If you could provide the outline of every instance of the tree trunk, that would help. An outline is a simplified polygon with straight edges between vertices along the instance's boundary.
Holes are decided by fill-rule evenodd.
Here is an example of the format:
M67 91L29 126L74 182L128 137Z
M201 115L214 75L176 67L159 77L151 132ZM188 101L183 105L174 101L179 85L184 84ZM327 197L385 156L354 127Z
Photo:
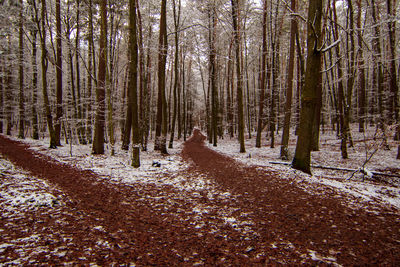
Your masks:
M284 117L284 122L283 129L281 146L280 155L281 158L287 160L289 157L288 148L290 129L291 112L292 104L293 79L294 73L294 69L295 43L295 38L297 25L296 19L292 18L291 22L290 37L289 50L288 69L286 91L286 97ZM296 13L296 0L291 0L291 10Z
M129 71L130 75L128 89L131 92L130 97L131 98L129 102L132 104L132 166L136 168L140 167L140 135L138 117L137 85L138 75L137 66L138 68L138 45L137 41L136 10L136 0L130 0L129 3L130 10L129 19L129 38L130 42L129 46L130 58Z
M380 33L379 20L379 15L376 11L376 7L375 0L371 0L372 15L374 27L374 37L372 41L373 54L372 56L375 67L374 66L373 79L373 85L376 89L378 97L378 113L379 115L377 128L379 128L382 132L384 140L383 139L384 144L383 145L385 149L390 149L387 142L385 122L383 102L384 90L383 91L384 80L383 67L381 53L381 47L380 40L381 36Z
M396 31L395 33L396 27L396 0L393 0L393 8L391 0L387 0L388 27L389 35L390 61L389 70L389 77L390 81L389 86L390 95L389 112L390 116L389 121L392 124L399 124L399 104L398 100L399 88L397 83L396 60ZM400 125L396 125L395 140L400 140Z
M93 154L104 154L104 141L105 119L105 84L106 80L107 44L107 0L100 0L100 7L101 23L99 45L99 58L98 75L98 79L96 91L96 111L95 124L94 137L92 151Z
M81 94L81 85L80 72L79 55L81 51L80 50L80 0L76 0L76 27L75 48L76 52L75 53L75 60L76 82L77 104L77 111L78 127L77 131L78 135L79 143L83 145L87 144L87 142L85 134L85 130L83 122L83 108Z
M257 130L256 141L256 147L259 148L261 147L261 142L262 130L264 126L264 111L263 113L264 105L265 92L266 78L266 67L267 45L267 38L266 34L267 20L267 0L264 0L263 8L262 43L262 49L261 70L260 79L259 106L259 110Z
M166 4L166 0L162 0L161 5L160 28L159 42L158 63L158 91L157 110L156 131L155 150L160 150L162 154L168 154L166 146L167 124L167 105L165 91L165 75L166 61L168 50L167 37Z
M49 100L47 88L47 76L48 62L47 58L46 39L46 17L47 13L46 6L46 1L43 0L41 7L41 21L37 20L38 26L40 23L40 38L42 55L41 56L42 78L42 90L43 96L46 115L48 128L50 135L50 148L57 148L55 133L50 105Z
M11 85L12 81L11 64L10 53L11 55L11 37L9 34L8 38L8 42L7 55L8 56L7 60L6 73L6 79L5 86L6 90L5 94L6 98L6 103L7 103L5 108L6 112L7 127L6 128L6 134L10 136L11 135L12 127L12 109L13 91Z
M235 50L236 58L236 64L237 86L237 98L238 120L238 136L240 147L240 153L245 153L244 132L244 125L243 102L243 82L241 70L241 65L240 61L241 57L240 48L241 41L239 17L239 11L238 0L231 0L232 10L233 29L234 33Z
M19 52L18 56L19 72L19 121L18 134L18 138L24 139L25 138L24 127L25 118L24 103L24 73L23 60L24 54L23 31L23 1L21 0L19 2L20 6L19 17Z
M33 132L32 137L33 139L38 140L39 138L38 120L37 107L37 95L38 81L38 77L37 58L36 60L37 54L37 29L33 29L31 32L32 42L32 104L31 111Z
M181 1L179 0L178 5L178 12L176 12L176 4L175 0L173 0L173 9L174 19L175 39L175 43L174 74L173 97L174 104L173 107L173 115L171 127L170 137L169 144L169 148L173 149L173 144L175 132L175 128L177 116L177 105L178 105L177 101L178 87L180 87L179 80L179 31L180 25L181 5Z
M217 81L216 58L216 49L215 45L216 41L216 32L217 20L215 7L215 3L209 5L209 39L209 71L211 95L211 122L210 141L215 148L217 146L218 122L218 104L217 97L218 99L217 86Z
M62 72L63 74L62 65L62 47L61 24L61 7L60 0L56 0L56 45L56 105L57 103L56 110L55 128L56 142L57 145L61 145L61 122L63 114L62 101L63 94L62 93L63 88L62 79Z
M93 80L97 85L95 66L96 66L95 59L95 52L93 37L93 19L92 0L88 0L88 15L89 13L88 24L89 28L88 35L88 74L87 97L87 112L88 116L87 117L86 134L88 142L91 143L93 142L92 123L92 109L93 103L92 96Z
M321 21L323 5L323 0L309 0L309 6L307 24L307 64L305 76L305 82L301 98L302 102L301 107L299 131L295 154L292 164L293 168L303 171L303 172L311 174L310 164L312 133L315 109L317 98L317 88L320 81L321 69L321 51L318 50L319 39L321 32Z
M359 132L365 132L366 103L366 90L364 58L363 53L363 40L362 33L363 31L361 23L362 7L362 0L357 0L358 11L357 18L357 27L358 47L359 45L358 52L358 71L359 69L358 76L358 106L359 112L358 116L359 126Z

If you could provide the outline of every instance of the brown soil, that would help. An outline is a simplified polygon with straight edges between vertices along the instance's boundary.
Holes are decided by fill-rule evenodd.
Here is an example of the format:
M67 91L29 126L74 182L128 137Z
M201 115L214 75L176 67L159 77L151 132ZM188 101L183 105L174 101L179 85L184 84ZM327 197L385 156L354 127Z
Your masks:
M188 179L195 179L200 175L206 175L221 192L229 192L234 196L228 200L223 198L213 198L201 191L194 197L169 186L158 187L150 184L115 184L99 177L89 170L80 170L33 151L25 144L11 140L0 135L0 153L12 162L39 178L47 181L55 187L52 193L62 199L65 204L54 208L45 208L27 213L15 219L0 216L0 245L16 239L36 234L41 237L35 244L46 252L62 248L65 253L32 253L21 260L21 252L11 246L0 253L0 264L20 259L19 264L86 264L95 263L99 265L118 264L135 264L139 266L201 266L246 266L270 263L299 264L337 263L347 265L371 264L400 265L400 216L396 210L383 207L374 207L373 212L360 208L350 208L343 197L330 188L323 188L323 194L316 195L305 192L294 181L277 178L276 173L267 169L243 165L204 146L204 136L196 130L193 136L185 144L182 157L192 163L189 169L182 173L165 175L181 175ZM236 224L228 223L221 218L221 214L244 219ZM199 205L211 208L200 216L192 210Z

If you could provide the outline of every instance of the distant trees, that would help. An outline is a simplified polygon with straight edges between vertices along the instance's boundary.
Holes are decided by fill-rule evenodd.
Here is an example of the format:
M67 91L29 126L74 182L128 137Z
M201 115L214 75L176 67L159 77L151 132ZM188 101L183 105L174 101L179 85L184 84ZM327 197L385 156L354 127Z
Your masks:
M307 139L312 141L310 150L319 150L319 130L331 129L336 132L343 159L351 156L352 134L350 125L357 123L360 133L372 127L378 132L382 132L386 142L385 149L392 149L391 133L399 141L398 39L396 2L392 0L349 0L342 2L327 0L321 3L321 33L316 32L316 21L310 22L305 19L315 0L306 5L297 2L236 0L172 1L99 1L21 0L0 2L0 131L22 137L26 135L35 138L50 136L50 147L62 146L62 141L83 144L92 143L94 153L114 152L115 142L122 141L123 150L138 146L145 151L149 141L153 140L155 149L167 154L167 137L171 149L176 139L185 139L195 126L207 132L209 141L215 146L226 133L231 138L237 137L240 152L245 152L245 141L255 136L255 146L276 145L276 133L282 132L280 157L286 159L293 157L288 144L295 133L303 138L307 127ZM320 81L312 80L317 96L307 105L310 79L317 76ZM308 148L299 148L305 155L295 152L295 162L307 162ZM316 105L314 112L301 116L300 107ZM320 53L319 76L316 69L316 50ZM312 32L318 40L318 46L309 44ZM134 86L136 90L137 112L133 108ZM313 60L315 75L307 74ZM309 137L308 126L314 127ZM137 126L134 118L137 113ZM136 33L132 35L133 25Z

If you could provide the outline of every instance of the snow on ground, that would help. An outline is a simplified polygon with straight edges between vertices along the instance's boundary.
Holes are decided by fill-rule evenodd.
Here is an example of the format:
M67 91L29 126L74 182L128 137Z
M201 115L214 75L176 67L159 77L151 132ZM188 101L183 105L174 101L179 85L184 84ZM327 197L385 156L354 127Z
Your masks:
M196 179L188 179L180 174L188 167L188 163L184 162L179 155L183 145L183 141L175 141L173 149L168 150L170 154L162 157L159 152L153 150L153 144L149 143L147 152L141 152L141 167L136 169L130 166L130 151L121 150L119 143L115 147L115 156L109 156L110 150L107 143L106 155L91 155L91 145L65 145L56 149L48 149L49 140L45 138L40 140L25 139L25 142L31 145L32 149L55 158L60 161L71 164L83 169L89 169L114 182L120 182L129 184L138 183L154 184L158 186L172 186L177 189L189 192L195 192L206 190L212 195L222 195L226 192L217 192L213 183L206 176L201 176ZM400 179L393 179L390 184L379 183L363 175L359 172L352 176L352 172L329 170L314 168L311 176L295 171L288 166L272 164L271 161L279 161L281 135L276 135L276 143L274 148L270 148L270 141L264 138L262 148L255 148L255 133L252 139L246 139L246 153L238 153L239 145L236 139L227 137L218 140L218 146L214 147L208 143L209 147L236 159L246 164L254 165L273 170L283 179L294 179L301 182L299 186L316 194L322 190L314 188L323 185L332 188L343 194L353 196L362 201L391 205L400 210ZM399 162L396 158L397 148L391 139L392 149L388 151L381 148L381 139L373 140L376 128L369 128L365 134L352 131L354 147L348 149L349 159L344 160L341 158L340 143L334 132L330 131L321 134L320 151L312 152L312 164L318 165L357 169L361 168L365 162L365 168L374 171L379 171L389 168L399 168ZM296 141L296 136L292 135L289 144L289 153L293 157ZM365 161L372 153L376 153L366 164ZM161 163L161 167L155 167L152 163ZM164 175L168 173L176 175Z
M352 172L314 168L312 169L313 175L311 176L294 170L287 165L273 164L270 162L283 162L280 158L280 146L281 134L275 137L276 142L274 148L270 148L270 140L264 140L261 148L255 148L255 134L253 134L253 139L245 139L246 153L238 153L239 149L239 144L235 138L224 137L225 139L219 139L216 147L209 143L207 147L234 158L248 165L255 165L276 171L282 179L294 179L302 182L299 186L306 190L316 193L321 190L315 188L321 185L327 186L334 189L343 194L353 196L362 202L377 203L385 205L391 205L400 210L400 178L387 179L391 183L379 183L358 172L352 176ZM353 148L348 148L349 158L345 160L341 158L340 143L334 132L327 132L321 135L320 144L320 151L312 152L312 164L326 166L354 169L360 169L371 154L374 153L371 159L365 164L364 168L373 171L380 171L390 168L396 169L400 168L400 160L396 160L397 148L397 144L393 142L391 137L387 138L392 150L385 150L381 145L381 139L373 140L375 132L375 128L369 128L364 135L356 131L352 131L354 146ZM291 136L289 144L289 153L292 158L295 150L296 136Z
M175 200L184 199L186 203L193 206L190 214L186 215L191 218L198 229L204 226L204 217L211 213L216 215L215 219L217 219L225 224L230 225L243 234L248 236L259 235L250 229L247 216L243 215L234 218L230 209L221 209L217 206L212 204L204 205L199 200L205 196L209 199L217 199L229 202L233 202L236 197L229 192L225 192L218 189L215 183L202 173L189 173L186 171L189 166L179 155L183 147L183 141L176 141L173 149L168 149L169 156L161 156L158 151L154 151L152 142L148 144L148 151L140 152L141 162L141 167L134 169L131 165L130 151L125 151L120 148L119 144L115 146L115 155L111 157L109 147L106 147L106 151L105 155L91 155L91 145L66 145L53 149L48 149L49 143L49 138L44 138L39 140L25 139L24 142L30 145L31 149L56 159L61 162L70 164L82 169L89 169L110 181L116 183L122 183L133 186L138 183L145 184L152 184L160 187L167 186L171 186L177 190L177 193L172 194L165 196L160 192L158 197L152 197L151 204L157 209L166 206L173 206ZM143 201L149 201L151 197L145 194ZM161 163L161 167L153 167L154 162ZM213 230L217 231L218 227L216 225ZM19 139L13 138L15 140L22 141Z
M33 211L41 207L51 207L61 205L61 200L50 193L50 186L43 180L32 177L26 172L24 170L17 168L10 162L0 157L0 175L1 179L0 184L0 208L3 212L2 216L10 216L16 212Z

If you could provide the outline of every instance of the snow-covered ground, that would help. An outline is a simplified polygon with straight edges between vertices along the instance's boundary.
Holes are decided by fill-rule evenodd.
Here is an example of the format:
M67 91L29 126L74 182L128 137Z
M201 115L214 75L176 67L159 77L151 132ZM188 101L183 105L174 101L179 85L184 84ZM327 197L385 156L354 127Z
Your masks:
M114 156L109 155L110 147L106 147L106 155L91 155L91 145L65 145L56 149L48 149L49 139L34 140L27 139L23 141L30 145L32 149L55 158L60 161L71 164L83 169L89 169L112 181L130 184L135 183L150 183L159 186L170 185L180 190L194 192L201 190L206 190L212 194L220 195L227 192L216 192L215 186L206 176L188 180L180 174L186 170L189 164L183 161L179 154L183 147L183 141L175 141L173 149L168 150L170 154L162 157L159 152L153 151L153 144L149 143L147 152L141 152L141 167L136 169L130 166L130 151L122 151L119 144L115 145L116 152ZM308 191L319 194L323 193L323 185L336 190L341 194L353 196L360 202L391 205L400 210L400 179L391 179L389 184L378 182L358 172L354 174L351 172L313 168L313 176L307 175L292 169L288 166L270 163L279 160L281 136L277 134L275 148L270 148L269 140L263 140L263 148L255 148L254 134L252 139L246 139L246 153L238 153L239 145L236 139L225 138L218 140L218 146L214 147L208 143L209 147L249 165L256 165L262 168L275 171L283 179L291 179L297 181L299 186ZM312 152L312 164L318 165L357 169L361 168L369 156L374 153L371 159L365 164L364 168L374 171L379 171L388 168L399 168L400 162L396 160L397 146L391 139L392 150L384 150L381 146L381 139L373 140L375 129L370 127L364 135L353 130L354 147L349 149L349 159L341 159L340 144L334 132L326 132L321 135L320 146L320 151ZM292 136L290 140L289 153L293 156L297 137ZM154 162L161 163L160 167L153 166ZM177 174L171 176L163 175L167 173Z
M265 140L261 148L255 148L255 133L252 138L245 141L246 153L239 153L239 144L236 139L227 138L218 140L218 145L215 147L208 143L208 147L234 158L248 165L255 165L274 170L277 172L282 179L292 179L302 182L297 184L306 190L316 193L323 190L314 190L320 185L327 186L336 190L340 193L353 196L362 202L377 203L385 205L391 205L400 210L400 178L387 178L386 182L382 183L374 180L360 172L354 173L354 172L316 168L312 168L312 176L303 173L293 169L288 165L275 164L271 162L283 162L280 158L280 148L281 134L275 137L276 142L274 148L270 148L270 140ZM373 153L372 157L364 166L365 170L376 171L381 171L385 169L400 169L400 160L396 160L397 150L397 144L389 138L387 139L392 149L388 150L383 149L381 139L373 140L375 128L369 128L365 135L356 131L352 132L354 143L354 147L348 149L349 159L341 159L340 142L337 138L334 132L327 132L321 135L320 144L320 151L312 152L312 164L318 166L323 166L343 168L358 170L363 167L366 160ZM296 136L291 136L289 148L289 154L293 158L296 141Z

